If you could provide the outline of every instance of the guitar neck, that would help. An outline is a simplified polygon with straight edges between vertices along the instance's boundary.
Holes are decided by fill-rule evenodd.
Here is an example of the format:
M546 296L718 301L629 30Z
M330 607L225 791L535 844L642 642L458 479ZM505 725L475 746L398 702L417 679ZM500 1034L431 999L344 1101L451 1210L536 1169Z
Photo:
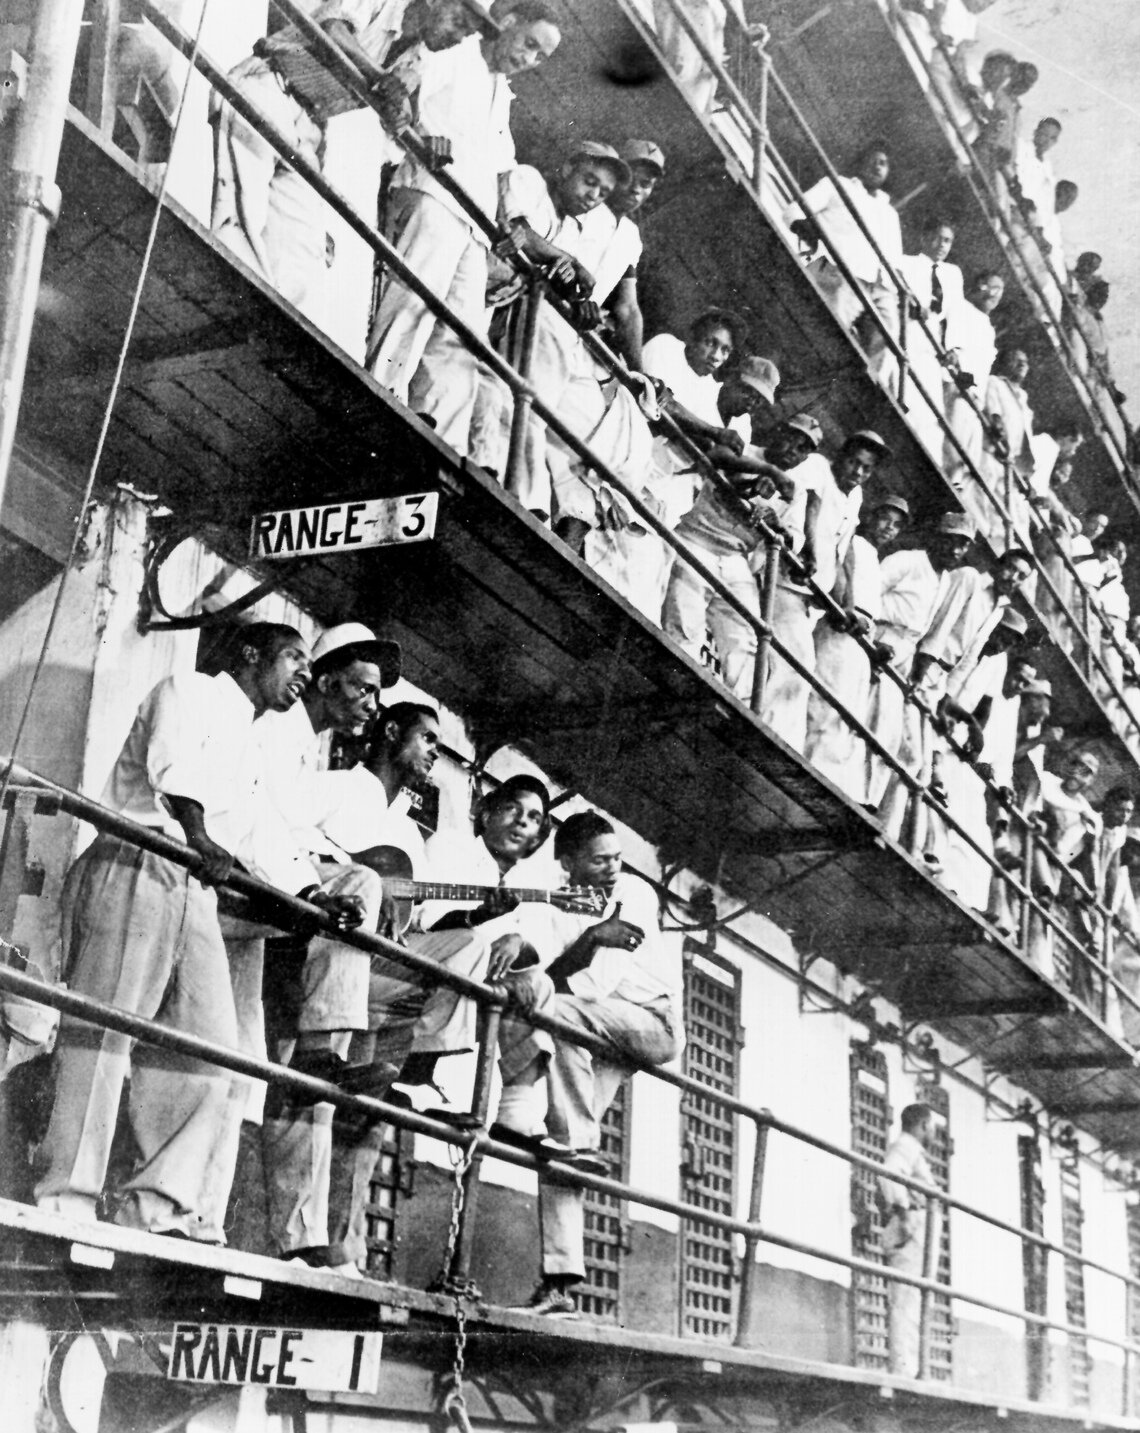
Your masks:
M436 883L384 878L384 890L396 898L417 901L434 900L482 902L493 893L505 888L496 886ZM511 895L525 902L552 903L556 893L544 889L507 887Z

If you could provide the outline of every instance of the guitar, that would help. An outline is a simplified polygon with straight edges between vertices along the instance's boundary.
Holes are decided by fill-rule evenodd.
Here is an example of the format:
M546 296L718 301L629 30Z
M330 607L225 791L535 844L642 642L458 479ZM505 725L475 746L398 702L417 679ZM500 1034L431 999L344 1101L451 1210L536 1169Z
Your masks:
M468 901L481 902L504 887L461 883L425 882L412 879L412 863L406 852L397 847L378 846L353 855L353 860L376 871L383 879L385 895L392 896L397 909L399 929L402 933L410 923L413 904L426 900ZM608 903L606 891L591 887L547 889L506 887L519 901L544 903L569 913L602 916Z

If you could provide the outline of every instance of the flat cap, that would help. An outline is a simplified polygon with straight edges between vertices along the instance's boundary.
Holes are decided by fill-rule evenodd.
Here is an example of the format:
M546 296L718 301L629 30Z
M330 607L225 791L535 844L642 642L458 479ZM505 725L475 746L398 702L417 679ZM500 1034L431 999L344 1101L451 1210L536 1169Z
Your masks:
M629 166L614 147L601 141L586 139L576 143L571 152L573 157L588 157L606 162L617 174L622 185L628 184L632 177Z
M781 380L779 370L773 362L763 357L751 355L746 357L741 364L737 376L739 381L759 392L769 403L774 402L776 392Z
M640 163L649 165L657 169L663 175L665 171L665 156L659 146L652 141L641 139L628 139L618 147L621 158L629 164Z
M939 520L936 529L937 533L966 537L973 540L976 535L976 530L973 522L966 514L955 512L945 513Z
M813 416L807 413L798 413L784 420L786 426L805 434L811 440L814 449L818 449L822 441L823 436L820 424Z

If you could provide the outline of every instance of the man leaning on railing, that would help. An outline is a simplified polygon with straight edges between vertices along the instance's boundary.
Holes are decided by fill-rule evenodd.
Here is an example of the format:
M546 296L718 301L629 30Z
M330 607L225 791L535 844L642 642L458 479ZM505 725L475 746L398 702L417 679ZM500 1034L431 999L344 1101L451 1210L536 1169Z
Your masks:
M213 886L228 877L236 861L281 890L297 892L333 913L345 929L359 924L362 915L355 899L321 893L319 873L299 855L290 833L267 798L255 724L268 710L285 711L297 701L309 680L309 651L299 634L289 627L260 623L245 629L228 671L213 677L194 672L165 679L144 700L109 779L103 804L141 824L184 839L201 857L194 871L102 833L67 874L62 911L64 976L72 990L233 1049L238 1043L234 1001ZM46 1167L34 1191L40 1207L92 1222L100 1212L122 1086L131 1073L129 1118L140 1156L127 1183L106 1193L114 1223L209 1243L222 1243L221 1226L237 1153L236 1128L243 1110L244 1082L203 1063L148 1046L133 1053L127 1037L65 1018L56 1050L56 1098L41 1156Z
M884 1262L896 1272L917 1276L922 1276L927 1232L926 1205L922 1195L888 1177L894 1173L932 1185L935 1181L924 1148L934 1115L930 1107L916 1102L902 1111L900 1133L887 1150L883 1175L878 1178L880 1203L886 1217L882 1237ZM889 1285L889 1371L901 1377L916 1378L920 1375L921 1289L893 1281Z

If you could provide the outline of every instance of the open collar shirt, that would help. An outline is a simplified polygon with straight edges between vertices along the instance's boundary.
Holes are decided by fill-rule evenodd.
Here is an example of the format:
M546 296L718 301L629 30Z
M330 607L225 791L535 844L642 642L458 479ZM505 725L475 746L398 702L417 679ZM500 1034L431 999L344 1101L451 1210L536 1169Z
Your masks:
M844 194L859 215L888 263L896 269L902 257L902 243L899 216L884 190L869 191L860 179L853 177L839 177L838 186L826 175L804 194L803 207L814 216L827 238L856 278L867 284L885 285L891 282L890 274L843 200ZM799 203L789 207L786 218L793 220L804 216Z

